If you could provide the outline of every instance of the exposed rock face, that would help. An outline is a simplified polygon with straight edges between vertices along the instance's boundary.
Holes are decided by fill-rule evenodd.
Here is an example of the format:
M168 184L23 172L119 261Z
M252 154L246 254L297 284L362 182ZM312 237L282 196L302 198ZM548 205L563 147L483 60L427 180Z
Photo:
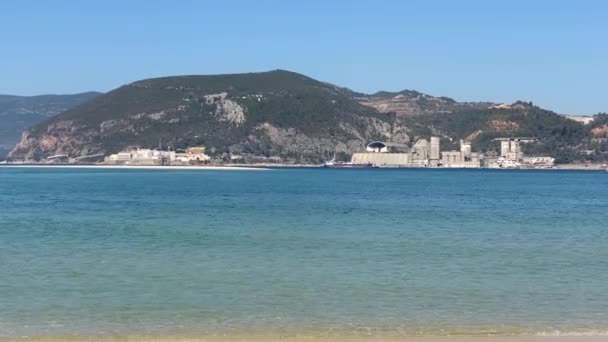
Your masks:
M405 90L400 92L381 92L371 95L357 97L361 104L374 108L380 112L385 113L392 112L397 114L397 116L401 117L434 113L450 113L457 110L487 108L494 104L483 102L477 103L461 103L446 97L436 97L420 93L416 91Z
M23 133L20 141L8 156L14 159L36 160L50 155L65 154L71 157L80 157L93 154L110 152L103 140L114 140L119 145L123 143L119 140L121 135L137 136L156 125L173 124L179 122L178 115L180 111L177 107L165 110L131 114L127 115L122 119L112 119L102 121L93 128L79 120L51 120L44 128L44 132L40 132L40 127L36 127ZM142 144L133 144L137 146L145 146Z
M71 95L62 95L20 96L0 95L0 149L5 148L11 148L18 142L23 130L39 123L49 118L75 107L96 97L99 93L90 92L86 93ZM0 160L4 156L0 156Z
M375 141L376 140L395 143L404 144L411 142L410 138L407 132L407 128L399 124L392 124L386 121L374 118L372 118L367 120L366 124L366 136L371 136L376 137Z
M372 140L380 140L389 142L404 143L409 142L409 137L404 132L406 129L400 126L396 127L375 118L358 118L360 122L365 128L362 132L358 130L350 124L342 123L337 128L337 133L333 136L323 136L317 137L304 134L293 128L280 128L268 123L259 124L256 128L256 134L252 135L257 142L264 141L270 142L271 146L277 146L281 152L287 152L288 155L309 155L312 161L318 162L331 157L333 153L351 154L357 151L364 151L367 144Z
M364 146L364 142L355 138L343 141L329 137L312 137L302 133L298 133L296 129L292 128L285 129L276 127L269 123L265 123L255 127L258 134L254 135L258 137L259 141L267 141L276 146L288 154L301 154L314 156L315 155L327 157L331 151L348 153L354 149L360 149Z
M605 142L608 118L599 115L593 124L583 125L524 101L509 105L497 105L490 103L460 103L446 97L435 97L412 91L394 93L382 92L371 95L361 94L294 73L280 70L271 72L229 75L169 77L139 81L116 89L74 109L65 112L27 130L11 154L13 159L36 160L58 154L65 154L72 158L114 153L127 148L155 148L161 143L164 148L182 149L190 146L205 145L216 161L229 161L236 155L238 161L274 160L289 163L318 163L330 158L335 154L344 159L351 153L363 151L367 143L376 140L409 146L419 138L427 139L432 135L442 137L442 147L455 148L454 142L464 139L471 142L477 151L488 152L497 150L495 138L517 136L537 138L527 151L555 157L567 162L577 158L577 150L597 149L597 155L608 155Z
M573 121L582 123L586 125L591 123L594 121L594 117L592 116L571 115L570 115L565 115L568 119L573 120Z
M507 132L514 131L520 128L520 127L519 123L511 121L499 120L490 120L488 123L489 129L500 132Z
M606 124L601 126L593 128L591 131L594 137L597 138L608 138L608 124Z
M75 157L83 156L96 153L102 153L104 150L95 144L91 143L91 139L86 138L92 136L95 131L88 130L84 127L76 124L72 121L60 121L50 125L44 133L37 135L28 130L23 133L20 141L9 155L11 157L20 156L19 159L32 160L36 160L46 156L60 154L66 154Z
M209 95L205 95L204 98L207 104L216 106L215 112L217 120L228 122L233 124L239 127L245 120L245 109L237 103L227 98L229 93L223 91L222 93Z
M301 163L322 162L336 153L348 154L363 150L370 140L409 142L407 129L388 116L360 104L342 89L290 72L276 71L268 73L235 75L175 77L140 81L120 88L100 97L77 110L66 112L25 132L10 156L15 159L35 160L58 154L66 154L72 158L101 153L113 153L128 147L156 147L161 140L165 147L180 148L202 144L220 156L228 152L253 159L260 156Z

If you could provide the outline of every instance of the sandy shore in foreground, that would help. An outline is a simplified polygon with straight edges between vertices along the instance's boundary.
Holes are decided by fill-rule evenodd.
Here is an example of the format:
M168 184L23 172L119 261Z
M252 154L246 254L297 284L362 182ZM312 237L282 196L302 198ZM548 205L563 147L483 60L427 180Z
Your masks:
M210 335L197 337L191 336L101 336L81 337L77 336L17 337L0 338L0 342L17 341L55 342L59 341L76 342L137 342L141 341L160 342L276 342L601 342L608 341L608 336L476 336L472 337L460 336L430 337L386 337L364 336L330 336L282 335L236 335L232 336Z

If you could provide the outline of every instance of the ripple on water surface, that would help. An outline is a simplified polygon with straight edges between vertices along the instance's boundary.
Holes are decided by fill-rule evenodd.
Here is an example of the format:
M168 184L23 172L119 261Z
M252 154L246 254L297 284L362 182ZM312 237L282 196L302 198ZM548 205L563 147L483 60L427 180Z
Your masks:
M339 331L402 335L487 334L600 334L608 324L608 248L607 175L593 172L500 172L473 170L275 170L258 172L0 169L0 335L132 334Z

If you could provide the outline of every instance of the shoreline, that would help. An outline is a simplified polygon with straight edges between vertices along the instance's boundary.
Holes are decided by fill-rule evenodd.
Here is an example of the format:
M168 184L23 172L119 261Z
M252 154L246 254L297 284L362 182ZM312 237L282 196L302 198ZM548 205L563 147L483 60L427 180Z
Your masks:
M79 342L137 342L141 341L168 342L448 342L581 342L598 342L607 340L606 335L520 335L499 336L491 335L484 336L480 335L470 336L457 335L453 336L388 336L342 335L324 334L326 335L294 334L284 334L216 334L194 335L183 334L171 335L96 335L86 336L72 335L0 337L0 342L26 341L43 342L54 342L58 341Z
M562 164L560 165L556 165L553 169L560 170L567 170L588 171L604 171L608 170L605 165L598 165L592 164L594 165L584 164Z
M598 342L608 340L608 330L604 329L562 330L511 330L495 331L491 330L467 331L454 330L450 333L442 330L425 332L421 331L408 333L404 331L372 331L365 328L350 330L330 329L319 330L283 330L279 329L243 331L236 330L216 331L169 329L152 332L136 331L131 332L127 330L111 332L58 332L45 335L29 335L25 333L3 336L0 329L0 342L17 341L52 342L60 341L77 342L83 341L92 342L137 342L141 341L170 342L341 342L492 342Z
M125 169L170 170L261 170L284 169L325 169L324 165L300 164L289 165L285 164L236 164L214 165L169 165L165 166L157 165L122 165L100 164L26 164L0 163L0 167L15 168L52 168L97 169ZM389 169L393 170L398 169L402 170L406 169L413 170L491 170L514 171L600 171L598 172L608 171L603 165L567 164L561 164L551 168L489 168L485 167L475 168L428 167L380 167L376 169ZM349 170L352 168L344 168Z
M271 170L265 167L243 166L244 167L236 166L147 166L125 165L103 165L93 164L95 165L87 164L68 164L64 165L54 164L2 164L0 167L13 168L41 168L70 169L68 168L77 169L120 169L127 170L131 169L148 170L195 170L199 171L210 170L241 170L250 171L254 170L256 171Z

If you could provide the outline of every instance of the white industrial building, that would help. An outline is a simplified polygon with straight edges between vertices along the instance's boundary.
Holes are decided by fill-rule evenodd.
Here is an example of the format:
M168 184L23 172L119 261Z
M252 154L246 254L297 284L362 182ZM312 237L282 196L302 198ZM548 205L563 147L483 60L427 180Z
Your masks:
M360 165L370 165L378 167L434 167L457 168L479 168L483 166L491 168L550 168L554 166L555 159L551 157L541 156L527 157L522 150L522 144L535 141L529 138L500 138L494 139L500 142L500 157L487 158L481 153L473 152L471 142L460 140L460 149L455 151L440 151L440 137L431 137L430 140L420 139L410 147L408 145L376 141L367 145L366 152L352 154L351 164Z
M114 165L134 165L143 166L166 165L189 165L207 162L210 158L209 156L205 154L205 148L201 146L197 147L188 148L185 152L181 153L173 151L168 151L145 149L139 149L123 151L109 156L105 158L104 163Z
M429 161L428 157L429 153L429 144L427 140L421 139L415 143L413 148L403 144L389 143L376 141L367 145L366 150L368 152L356 153L352 155L351 163L359 165L373 165L377 167L425 167L429 166ZM395 152L390 150L400 150L403 152Z
M528 138L497 138L495 140L500 142L500 157L496 159L488 160L486 165L490 168L550 168L554 166L555 158L544 156L526 157L522 149L522 144L535 141L534 139Z
M441 166L445 167L458 168L477 168L481 167L481 155L472 151L471 143L460 140L460 151L445 151L441 152Z
M373 141L375 142L369 143L366 147L366 151L372 153L384 153L388 152L388 147L385 143L377 141Z

